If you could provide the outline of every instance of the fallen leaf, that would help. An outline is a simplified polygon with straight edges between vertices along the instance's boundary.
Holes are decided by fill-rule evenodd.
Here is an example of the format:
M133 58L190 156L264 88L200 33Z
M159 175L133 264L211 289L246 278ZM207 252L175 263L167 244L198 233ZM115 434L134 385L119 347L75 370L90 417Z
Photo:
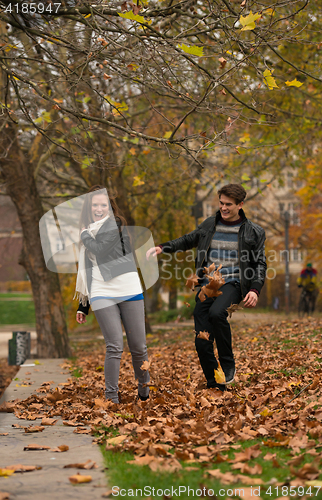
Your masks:
M1 492L0 490L0 500L9 500L10 498L10 494L6 492Z
M0 405L0 412L11 413L13 413L15 409L16 406L15 403L7 402L5 402Z
M50 450L51 448L50 446L34 444L30 444L26 446L25 445L24 450L31 451L37 451L46 450Z
M15 470L14 469L10 469L0 468L0 477L8 477L13 474L14 474Z
M80 427L84 425L83 424L79 422L73 421L63 421L63 425L76 427ZM95 399L95 404L96 406L100 406L102 405L96 403L99 401L101 401L100 400ZM102 401L102 403L107 403L103 401Z
M30 433L41 432L46 428L42 426L31 426L29 427L24 427L25 434L26 433Z
M308 486L318 487L322 488L322 481L320 480L311 480L313 481L309 481L305 482L305 485Z
M64 468L72 468L85 469L90 470L88 469L98 468L97 463L91 460L87 460L86 462L82 463L69 464L64 466Z
M207 470L206 472L213 477L217 478L218 479L224 484L233 484L237 482L237 476L233 474L230 472L222 473L219 469L216 469L212 470Z
M50 451L53 452L65 452L69 450L69 446L65 445L61 445L55 448L51 448Z
M107 439L106 442L107 444L112 445L116 445L121 443L129 437L126 435L120 435L115 437Z
M78 474L69 477L69 481L74 484L76 484L87 483L92 481L92 476L88 475L87 476L83 476L77 473Z
M117 490L117 488L112 489L108 490L104 493L102 495L103 498L108 498L112 497L112 494L114 497Z
M44 417L42 420L41 425L47 425L52 426L50 425L55 425L57 421L58 420L54 418L50 418Z
M313 480L317 478L319 475L319 470L317 466L313 463L306 463L301 469L297 470L296 471L292 465L290 465L290 470L292 474L302 479L309 479Z
M38 466L26 465L20 464L16 464L14 465L6 466L3 470L12 470L16 473L25 472L29 472L42 469L42 467Z

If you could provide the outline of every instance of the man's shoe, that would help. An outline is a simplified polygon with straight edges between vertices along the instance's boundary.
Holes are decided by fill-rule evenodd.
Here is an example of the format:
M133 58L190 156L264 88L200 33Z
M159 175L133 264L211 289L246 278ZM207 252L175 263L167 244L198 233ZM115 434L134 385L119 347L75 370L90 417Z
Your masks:
M224 392L226 389L226 385L222 384L219 384L215 382L208 384L207 382L207 387L210 388L216 388L220 390L222 392Z
M236 372L235 366L228 368L223 369L223 370L225 374L226 381L226 385L231 384L234 380Z

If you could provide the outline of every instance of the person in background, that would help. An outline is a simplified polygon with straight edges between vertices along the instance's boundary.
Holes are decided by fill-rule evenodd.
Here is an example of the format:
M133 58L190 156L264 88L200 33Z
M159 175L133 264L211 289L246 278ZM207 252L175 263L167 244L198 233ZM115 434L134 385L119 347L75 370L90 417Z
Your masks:
M105 394L107 399L119 404L119 389L118 385L121 357L123 350L123 339L122 322L124 326L131 355L135 376L138 381L138 397L145 402L149 397L149 389L147 385L150 379L148 370L141 369L142 364L148 360L146 343L144 303L142 289L132 252L130 239L126 227L126 222L119 209L114 198L108 195L106 189L102 186L93 186L86 197L81 214L81 245L76 286L76 297L80 300L76 316L77 323L84 324L91 305L99 324L106 343L106 352L104 368L105 378Z
M196 274L199 278L199 287L204 285L209 281L204 276L204 267L208 267L213 263L217 266L222 265L220 272L226 283L219 290L223 293L216 298L208 297L202 302L199 298L200 290L197 295L194 316L196 336L195 343L201 366L207 381L207 388L217 388L224 392L226 385L234 382L235 372L235 362L232 347L231 329L228 320L228 307L243 300L244 307L251 308L256 306L260 292L264 284L266 273L265 242L265 232L261 227L247 219L242 208L246 194L245 189L239 184L229 184L222 187L218 192L220 208L215 215L206 219L192 232L176 239L162 244L147 251L147 259L152 254L170 253L187 250L197 247L196 268ZM214 354L214 340L216 342L220 364L224 372L226 380L226 384L220 384L216 382L214 371L218 369L218 363ZM199 337L200 332L208 332L209 340Z
M297 284L299 288L305 289L309 296L311 307L311 312L314 312L316 300L318 295L318 286L317 269L313 268L312 263L307 263L305 268L301 271L300 275L297 280Z

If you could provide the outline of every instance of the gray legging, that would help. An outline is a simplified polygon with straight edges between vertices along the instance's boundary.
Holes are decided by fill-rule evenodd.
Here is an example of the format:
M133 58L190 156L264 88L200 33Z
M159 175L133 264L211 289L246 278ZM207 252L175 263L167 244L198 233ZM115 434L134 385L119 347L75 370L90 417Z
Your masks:
M143 362L148 359L145 334L145 324L144 301L140 300L138 301L127 301L121 302L97 309L93 307L94 312L104 337L106 345L106 354L104 367L106 388L105 393L107 399L111 400L115 403L119 403L118 394L118 385L121 357L123 350L123 335L121 321L122 320L125 330L129 347L132 357L132 362L136 379L138 379L138 389L141 396L146 397L149 393L149 388L143 385L149 383L150 379L148 371L144 371L140 368ZM111 303L111 301L106 300L106 304Z

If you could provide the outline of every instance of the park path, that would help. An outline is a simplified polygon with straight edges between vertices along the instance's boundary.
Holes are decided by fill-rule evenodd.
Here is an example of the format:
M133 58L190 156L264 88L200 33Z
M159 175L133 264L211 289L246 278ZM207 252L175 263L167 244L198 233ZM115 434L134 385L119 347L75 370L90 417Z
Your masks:
M8 492L10 500L55 500L59 499L68 500L95 500L101 498L108 488L104 468L103 457L98 445L93 444L93 436L74 433L75 427L65 426L59 416L55 425L45 425L43 432L26 433L23 427L41 425L42 418L31 421L19 419L11 412L4 409L5 402L24 399L33 394L44 395L38 392L43 382L52 382L53 388L66 383L71 373L63 367L64 359L42 359L39 364L34 364L34 360L28 360L21 366L17 375L5 392L0 400L0 428L1 442L0 469L7 466L20 464L25 465L39 466L40 470L20 473L16 473L7 478L1 477L0 492ZM44 445L53 449L61 445L67 445L69 449L64 452L53 452L49 450L25 451L24 447L31 444ZM68 478L78 473L92 476L92 482L79 485L73 485ZM63 468L67 464L83 463L89 460L96 463L98 467L90 470L79 470L75 468Z

